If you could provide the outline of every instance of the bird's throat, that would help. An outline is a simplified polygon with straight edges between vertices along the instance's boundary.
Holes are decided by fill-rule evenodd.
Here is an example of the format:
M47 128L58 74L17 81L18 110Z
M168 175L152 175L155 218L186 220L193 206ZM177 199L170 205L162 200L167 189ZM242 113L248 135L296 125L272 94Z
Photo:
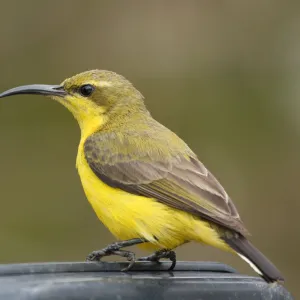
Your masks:
M59 102L69 110L77 121L80 127L81 133L81 140L85 140L89 136L102 128L102 126L106 123L108 118L105 114L105 110L101 107L93 103L88 101L69 97L63 98L55 98L55 100Z

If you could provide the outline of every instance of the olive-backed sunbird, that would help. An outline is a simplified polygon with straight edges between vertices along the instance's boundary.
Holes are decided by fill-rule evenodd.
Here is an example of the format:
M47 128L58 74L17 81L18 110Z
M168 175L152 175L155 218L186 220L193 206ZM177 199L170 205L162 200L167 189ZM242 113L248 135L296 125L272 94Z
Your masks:
M176 264L176 256L173 249L189 241L196 241L235 253L250 264L256 272L268 282L283 281L283 277L275 266L258 250L246 238L248 232L242 222L235 206L224 189L216 179L198 159L196 155L181 138L154 119L146 108L142 94L125 78L111 71L94 70L81 73L65 80L59 85L29 85L13 88L0 94L0 98L18 94L31 94L46 95L64 105L73 115L78 122L81 130L81 137L78 149L76 164L86 196L98 217L103 223L120 242L114 243L99 251L94 251L88 256L88 260L99 260L104 256L113 254L125 257L129 260L128 271L135 261L134 252L122 250L121 248L137 244L155 252L144 260L157 261L161 258L169 258L172 262L172 269Z

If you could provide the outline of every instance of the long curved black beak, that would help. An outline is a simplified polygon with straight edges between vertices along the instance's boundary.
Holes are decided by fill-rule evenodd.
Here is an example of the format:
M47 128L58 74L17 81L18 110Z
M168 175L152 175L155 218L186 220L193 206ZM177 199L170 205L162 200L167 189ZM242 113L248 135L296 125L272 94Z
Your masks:
M48 85L38 84L34 84L32 85L28 85L16 87L8 90L0 94L0 98L20 94L35 94L40 95L59 96L61 97L67 94L61 85Z

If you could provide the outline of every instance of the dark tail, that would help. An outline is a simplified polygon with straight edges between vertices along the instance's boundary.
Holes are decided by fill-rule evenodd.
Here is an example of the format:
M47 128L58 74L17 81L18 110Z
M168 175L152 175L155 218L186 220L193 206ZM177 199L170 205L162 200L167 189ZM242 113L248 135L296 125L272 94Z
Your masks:
M278 270L271 261L267 258L257 249L242 235L238 234L231 237L223 237L224 241L234 250L236 251L239 256L243 259L262 277L268 282L272 282L279 281L283 282L284 279Z

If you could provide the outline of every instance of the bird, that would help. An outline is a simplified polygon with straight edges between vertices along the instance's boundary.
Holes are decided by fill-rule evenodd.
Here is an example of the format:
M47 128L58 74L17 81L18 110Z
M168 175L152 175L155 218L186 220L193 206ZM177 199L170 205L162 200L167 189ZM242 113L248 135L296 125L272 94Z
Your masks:
M197 156L181 138L169 129L154 119L146 107L143 95L123 76L111 71L95 69L83 72L66 79L59 85L34 84L12 88L0 94L0 98L21 94L44 95L60 103L70 111L78 122L81 132L76 161L76 165L86 197L100 220L116 238L117 241L100 250L93 251L87 257L87 261L100 261L104 256L115 255L128 259L128 266L121 271L129 271L137 260L134 252L123 249L129 246L137 245L153 253L147 257L143 257L138 260L157 262L164 258L171 260L170 271L176 266L176 254L174 250L182 244L193 241L209 245L238 255L244 260L267 282L283 282L284 278L274 264L248 240L248 232L233 202L217 179L200 161Z

